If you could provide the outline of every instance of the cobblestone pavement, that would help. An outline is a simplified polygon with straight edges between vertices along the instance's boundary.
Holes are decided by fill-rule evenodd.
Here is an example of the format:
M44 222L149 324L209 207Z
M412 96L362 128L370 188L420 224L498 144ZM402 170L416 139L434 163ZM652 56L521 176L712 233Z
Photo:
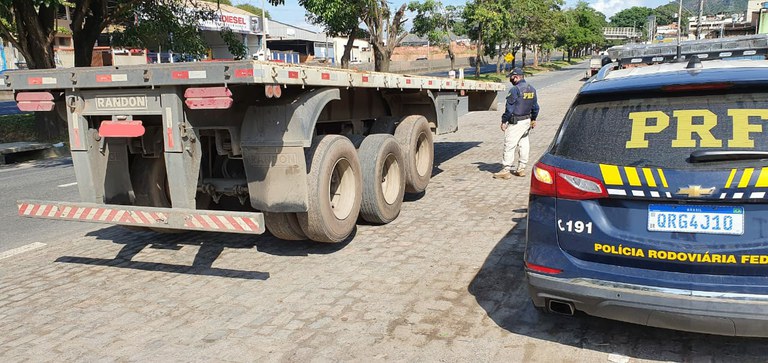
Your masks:
M107 227L63 243L53 244L0 260L0 354L5 362L28 361L451 361L631 362L645 360L692 361L766 361L768 348L764 340L718 337L666 331L583 316L569 318L538 314L528 300L522 265L528 185L528 178L493 180L490 173L499 169L503 137L498 124L500 112L474 113L462 118L459 133L436 137L435 174L425 195L409 198L399 218L388 226L360 226L351 242L335 245L281 242L267 235L258 237L218 234L162 235ZM572 80L539 91L543 110L532 136L532 161L546 149L579 85L580 71Z

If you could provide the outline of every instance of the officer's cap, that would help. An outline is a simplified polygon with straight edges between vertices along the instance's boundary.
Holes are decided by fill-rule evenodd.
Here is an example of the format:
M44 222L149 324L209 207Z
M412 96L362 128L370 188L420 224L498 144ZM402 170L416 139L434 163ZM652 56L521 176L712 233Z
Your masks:
M510 73L509 71L508 77L513 77L511 76L518 75L523 76L524 74L524 73L519 67L515 67Z

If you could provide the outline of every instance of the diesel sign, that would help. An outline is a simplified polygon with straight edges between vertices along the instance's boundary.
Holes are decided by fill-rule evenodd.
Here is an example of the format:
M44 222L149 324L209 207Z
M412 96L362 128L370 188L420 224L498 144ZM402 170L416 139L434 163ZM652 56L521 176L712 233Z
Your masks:
M147 96L114 96L112 97L99 97L95 98L96 106L97 109L147 109Z

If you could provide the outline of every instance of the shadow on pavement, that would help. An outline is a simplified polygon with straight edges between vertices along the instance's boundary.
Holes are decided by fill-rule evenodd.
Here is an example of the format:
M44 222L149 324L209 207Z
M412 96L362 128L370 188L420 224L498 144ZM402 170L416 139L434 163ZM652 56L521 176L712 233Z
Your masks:
M637 325L594 317L581 313L571 317L539 312L530 301L523 264L526 218L517 218L512 221L516 225L502 238L488 257L468 288L478 303L498 326L512 333L549 341L582 349L586 349L618 355L616 362L623 361L622 356L640 359L676 361L753 361L760 357L768 357L768 346L763 339L727 337L674 331Z
M104 266L152 271L257 280L266 280L270 276L268 272L246 271L213 267L214 261L227 249L255 249L259 252L280 256L301 256L331 254L344 248L354 238L356 230L344 242L331 244L308 241L282 241L268 234L259 236L232 234L199 232L161 233L150 231L134 231L117 226L91 232L85 235L123 245L123 247L113 259L109 259L73 256L61 256L55 262ZM180 250L184 246L200 246L191 266L162 263L137 261L133 260L139 253L146 249Z

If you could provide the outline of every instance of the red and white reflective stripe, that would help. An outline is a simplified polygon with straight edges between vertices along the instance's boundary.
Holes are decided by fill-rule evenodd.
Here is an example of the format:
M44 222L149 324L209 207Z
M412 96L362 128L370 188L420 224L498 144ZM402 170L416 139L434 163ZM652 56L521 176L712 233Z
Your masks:
M87 221L96 221L108 223L143 225L156 225L165 224L168 218L164 213L158 212L130 211L109 208L87 207L78 207L62 206L50 204L35 204L23 203L19 205L19 215L27 217L40 217Z
M238 78L249 78L254 76L254 71L251 67L246 69L236 69L235 72L235 77Z
M96 77L96 82L101 83L120 82L124 82L128 81L128 75L126 74L97 74Z
M252 232L259 231L258 221L255 218L209 214L199 214L197 215L190 215L186 221L185 227L192 229L196 229L212 231L229 231Z
M57 79L54 77L28 77L27 82L28 80L28 85L53 85L57 84Z
M207 78L207 72L203 70L201 71L171 71L171 79L203 79Z

